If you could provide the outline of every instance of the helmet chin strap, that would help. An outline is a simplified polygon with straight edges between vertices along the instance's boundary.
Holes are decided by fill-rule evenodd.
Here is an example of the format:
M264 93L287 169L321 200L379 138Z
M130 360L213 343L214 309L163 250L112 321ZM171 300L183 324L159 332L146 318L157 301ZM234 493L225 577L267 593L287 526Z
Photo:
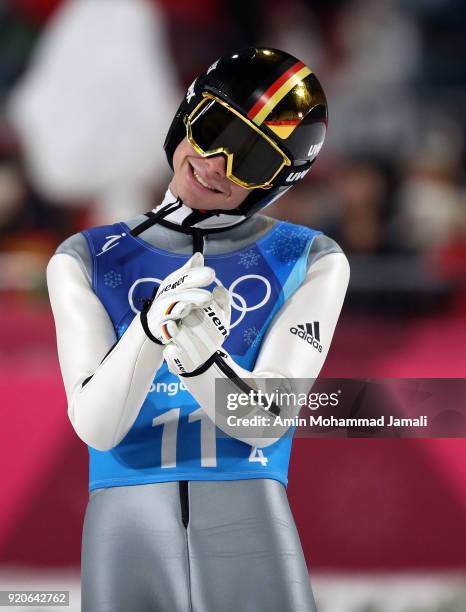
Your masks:
M133 236L137 236L157 223L172 230L193 236L193 252L203 252L205 235L226 231L241 224L247 220L246 216L237 214L227 215L221 210L209 210L193 209L185 205L180 198L173 195L170 190L167 190L164 200L159 206L145 214L147 218L130 232Z
M166 205L174 201L181 202L182 206L163 215L164 220L175 226L186 228L193 227L209 231L215 230L228 229L244 221L247 215L236 210L228 211L219 209L207 210L200 208L192 208L183 203L181 198L176 198L168 188L162 203L152 211L156 213L161 209L165 209Z

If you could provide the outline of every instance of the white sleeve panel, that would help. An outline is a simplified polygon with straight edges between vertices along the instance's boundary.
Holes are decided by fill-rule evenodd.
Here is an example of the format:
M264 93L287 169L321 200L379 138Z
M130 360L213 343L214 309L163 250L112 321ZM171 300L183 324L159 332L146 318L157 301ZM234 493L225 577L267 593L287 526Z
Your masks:
M228 356L226 362L238 377L251 384L253 379L282 378L286 389L290 389L296 393L308 392L324 364L343 303L349 280L349 263L344 253L331 253L312 263L302 284L276 315L265 337L254 368L252 372L243 369ZM224 413L215 408L215 379L227 377L216 364L196 377L183 377L183 382L210 418L214 420L219 428L233 436L232 427L223 427ZM311 324L314 331L317 321L320 340L311 344L307 339L294 334L290 330L301 324L305 329L307 324ZM249 438L234 436L255 447L267 447L279 438ZM253 410L248 415L253 416Z
M349 280L349 263L344 253L331 253L319 259L309 267L305 280L277 314L264 339L254 370L254 375L266 377L280 375L290 379L314 379L318 376L327 356L343 303ZM315 323L318 324L319 336L313 344L297 335L292 334L290 330L300 325L304 327L309 323L315 332ZM317 345L321 347L321 352Z
M136 418L152 383L154 377L163 360L162 347L152 342L145 334L137 315L111 352L102 360L117 340L110 317L90 286L77 260L65 253L52 256L47 269L47 282L56 328L59 360L68 401L68 415L78 436L87 444L99 450L109 450L118 444L128 432ZM90 380L83 386L83 382L91 376Z

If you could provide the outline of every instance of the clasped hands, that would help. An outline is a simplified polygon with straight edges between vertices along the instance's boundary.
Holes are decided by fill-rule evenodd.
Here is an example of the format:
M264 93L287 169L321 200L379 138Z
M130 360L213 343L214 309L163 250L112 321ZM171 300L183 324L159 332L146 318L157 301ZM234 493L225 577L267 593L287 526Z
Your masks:
M147 324L152 335L165 346L163 354L170 371L175 374L187 374L195 371L206 363L215 352L219 350L229 333L231 312L230 293L222 286L216 286L211 292L204 288L213 283L215 279L215 270L204 265L204 256L200 253L195 253L186 264L166 277L160 286L147 313Z

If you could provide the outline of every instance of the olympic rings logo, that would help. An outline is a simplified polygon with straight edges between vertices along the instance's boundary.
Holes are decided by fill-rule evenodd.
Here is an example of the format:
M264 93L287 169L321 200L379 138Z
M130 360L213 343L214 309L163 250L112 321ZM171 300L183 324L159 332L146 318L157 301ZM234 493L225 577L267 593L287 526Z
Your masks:
M239 316L235 321L230 323L230 330L240 323L248 312L256 310L264 306L269 301L271 293L271 288L270 281L261 275L251 274L250 274L239 277L233 281L228 290L231 297L231 304L232 310L237 310L240 314ZM250 279L256 279L261 282L262 282L265 287L265 294L261 301L254 305L248 306L243 296L235 290L240 283ZM220 286L221 282L217 279L215 279L216 284Z
M128 300L132 311L137 314L141 311L135 306L133 297L134 291L139 284L148 283L152 283L155 285L159 285L163 282L160 279L151 277L145 277L136 280L131 286L128 293Z
M269 280L262 275L252 274L247 274L236 279L232 282L228 290L231 297L231 305L232 309L240 313L237 319L229 325L231 329L240 324L247 313L258 309L262 307L269 301L271 294L271 285ZM244 297L237 291L237 287L243 282L252 279L256 279L256 281L261 282L264 288L264 295L258 303L253 305L248 305ZM141 311L135 306L133 297L135 289L139 284L146 283L151 283L155 285L160 285L162 281L154 277L145 277L135 281L130 288L128 294L128 300L132 311L137 314ZM219 286L223 284L216 278L214 282Z

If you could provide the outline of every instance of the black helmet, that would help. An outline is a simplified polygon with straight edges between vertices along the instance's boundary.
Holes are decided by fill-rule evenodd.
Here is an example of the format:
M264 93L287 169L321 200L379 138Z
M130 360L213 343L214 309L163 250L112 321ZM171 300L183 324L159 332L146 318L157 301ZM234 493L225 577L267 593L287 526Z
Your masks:
M251 189L250 193L241 205L234 210L221 213L249 216L276 200L306 175L322 146L327 128L327 104L324 92L318 80L309 68L296 58L282 51L270 48L250 47L219 59L191 84L171 124L164 146L169 164L173 169L173 156L176 148L186 135L201 154L212 155L221 152L227 155L232 180ZM229 157L230 143L219 142L222 138L238 140L241 150ZM255 142L244 143L245 132L255 135ZM197 134L191 135L191 124L196 125ZM255 161L251 162L250 149L256 152ZM202 126L202 114L209 117ZM203 111L211 107L210 116ZM216 143L208 147L203 142ZM212 118L216 128L211 129ZM236 124L230 122L232 117Z

